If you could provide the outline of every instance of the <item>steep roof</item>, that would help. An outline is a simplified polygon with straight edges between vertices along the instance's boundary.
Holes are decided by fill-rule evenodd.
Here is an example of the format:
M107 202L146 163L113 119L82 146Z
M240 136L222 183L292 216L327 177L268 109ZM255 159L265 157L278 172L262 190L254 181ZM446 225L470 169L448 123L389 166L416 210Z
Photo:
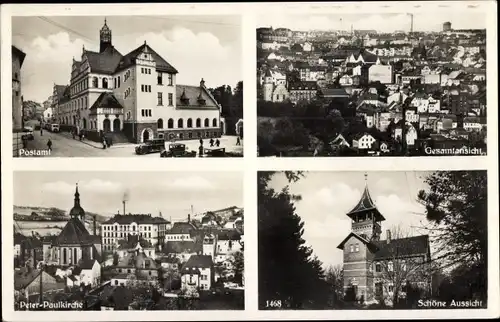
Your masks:
M321 89L322 96L327 98L330 97L349 97L349 94L342 88L335 88L331 89L325 88L326 89Z
M371 243L368 239L364 238L364 236L359 235L353 232L351 232L350 234L336 247L340 249L344 249L344 246L347 241L352 237L354 237L361 241L361 242L369 247L372 252L376 252L378 249L375 244Z
M375 254L375 260L387 259L391 258L400 257L406 257L429 253L429 235L421 235L417 236L397 239L391 239L389 243L385 240L375 241L371 241L376 245L378 250Z
M352 219L354 219L357 214L360 213L367 211L373 211L375 215L375 220L377 221L381 221L385 220L384 216L379 212L374 203L370 195L367 184L359 201L353 209L347 213L347 217L348 216Z
M112 46L108 46L102 53L85 50L84 54L87 58L92 73L112 74L116 71L117 67L123 56Z
M18 271L15 271L14 280L14 286L15 290L20 290L24 289L28 286L40 275L41 271L42 270L32 270L22 269Z
M55 85L55 91L58 98L59 99L63 97L65 91L68 86L66 85Z
M237 230L233 229L229 230L230 229L226 229L218 232L217 235L218 240L239 240L241 239L241 235Z
M219 104L208 91L204 86L200 86L182 85L176 84L176 109L188 109L219 110Z
M199 243L194 242L196 241L167 241L163 250L163 253L168 254L192 253L196 253L202 250L202 245Z
M12 56L15 57L19 57L20 65L21 67L23 64L24 60L26 56L26 54L22 51L16 47L14 46L12 46Z
M149 241L139 237L138 235L129 235L127 239L123 239L118 241L119 245L118 249L131 249L135 248L138 244L143 248L153 248L153 246Z
M314 81L301 81L303 82L292 83L294 84L289 84L288 89L289 91L298 90L317 90L318 88L317 83Z
M96 259L84 259L79 265L79 266L82 270L91 269L93 268L94 264L96 261Z
M153 217L149 214L128 214L126 215L118 214L104 222L103 224L112 224L116 223L121 224L130 224L134 222L138 224L159 224L164 223L166 224L170 222L161 217Z
M208 255L192 255L189 259L183 266L181 270L181 274L192 274L192 268L196 269L211 268L213 265L212 257Z
M133 65L137 56L145 50L152 54L152 57L156 64L156 69L160 71L169 73L173 74L177 74L179 72L163 58L148 45L145 42L144 44L135 49L121 58L117 64L116 69L117 71L122 70L129 67Z
M67 245L71 244L84 245L93 245L94 239L89 233L84 225L79 218L72 217L68 222L57 237L54 242L55 245Z
M123 107L112 92L102 92L90 108L91 110L103 107L118 108L122 108L123 110Z
M175 222L172 227L168 232L167 230L167 234L189 234L194 230L196 230L196 228L192 223L188 222Z

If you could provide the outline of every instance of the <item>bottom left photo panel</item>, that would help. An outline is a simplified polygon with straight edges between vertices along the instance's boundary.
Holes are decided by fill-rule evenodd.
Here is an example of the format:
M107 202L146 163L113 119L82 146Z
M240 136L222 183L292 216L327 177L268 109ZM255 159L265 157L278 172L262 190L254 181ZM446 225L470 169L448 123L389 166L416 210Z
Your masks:
M13 238L14 248L14 310L34 310L64 311L73 310L244 310L244 239L243 172L121 172L77 171L71 172L49 171L16 171L14 175Z

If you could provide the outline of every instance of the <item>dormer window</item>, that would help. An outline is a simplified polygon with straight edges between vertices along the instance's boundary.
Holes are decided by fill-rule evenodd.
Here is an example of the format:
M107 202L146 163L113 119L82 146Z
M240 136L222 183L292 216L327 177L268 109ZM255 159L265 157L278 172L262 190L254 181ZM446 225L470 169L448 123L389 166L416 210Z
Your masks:
M189 104L189 99L186 95L185 90L183 90L183 91L180 98L181 102L186 105Z
M200 105L204 105L206 104L206 100L202 97L201 92L200 95L199 95L197 100Z

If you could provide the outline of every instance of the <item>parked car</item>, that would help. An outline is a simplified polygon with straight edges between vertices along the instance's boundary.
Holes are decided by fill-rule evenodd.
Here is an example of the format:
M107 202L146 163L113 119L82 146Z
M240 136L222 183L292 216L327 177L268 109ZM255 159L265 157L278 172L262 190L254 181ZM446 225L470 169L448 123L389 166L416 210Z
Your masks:
M204 151L204 155L207 157L226 157L225 148L205 148Z
M22 138L25 138L29 140L33 140L34 139L33 128L30 126L25 126L23 129L23 133Z
M196 157L196 151L187 151L186 148L185 144L179 143L173 143L169 145L169 149L167 150L163 150L160 155L160 157Z
M141 155L155 152L159 152L163 150L165 147L165 140L162 138L156 138L158 139L153 139L145 142L137 146L136 146L135 150L136 154Z
M50 124L50 131L53 132L58 132L60 131L60 127L59 124Z

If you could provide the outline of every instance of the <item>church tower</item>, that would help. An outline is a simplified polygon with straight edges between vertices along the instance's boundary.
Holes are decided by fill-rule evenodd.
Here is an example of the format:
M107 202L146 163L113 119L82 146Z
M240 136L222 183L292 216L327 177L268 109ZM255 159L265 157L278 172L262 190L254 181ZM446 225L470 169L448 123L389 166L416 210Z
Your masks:
M101 28L100 33L100 53L101 53L105 51L107 47L112 46L112 33L111 31L107 25L107 21L105 18L104 22L104 26Z
M384 216L377 209L370 195L367 182L367 176L365 173L365 188L360 200L352 210L346 214L352 219L351 230L354 233L364 238L369 241L379 241L381 233L381 222L385 220Z
M263 97L264 101L272 101L273 92L274 86L271 73L269 69L267 69L264 76L263 89Z
M85 221L85 212L83 208L81 207L80 202L80 195L78 189L78 184L76 184L76 187L74 197L74 205L69 214L71 218L79 219L83 224Z

